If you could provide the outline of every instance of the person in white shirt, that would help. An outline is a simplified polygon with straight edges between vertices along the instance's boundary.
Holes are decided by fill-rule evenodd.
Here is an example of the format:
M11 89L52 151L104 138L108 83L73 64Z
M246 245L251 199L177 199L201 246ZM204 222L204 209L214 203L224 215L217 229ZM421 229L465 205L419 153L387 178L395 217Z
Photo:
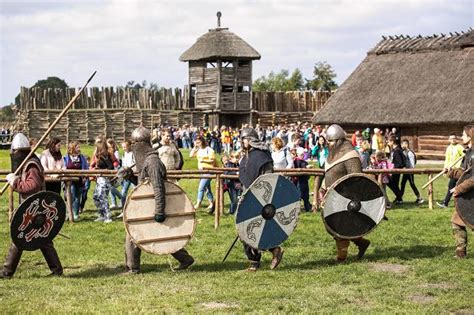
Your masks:
M294 167L293 159L290 151L284 144L281 138L277 137L276 137L272 139L271 143L272 153L271 153L274 164L274 169L289 169Z

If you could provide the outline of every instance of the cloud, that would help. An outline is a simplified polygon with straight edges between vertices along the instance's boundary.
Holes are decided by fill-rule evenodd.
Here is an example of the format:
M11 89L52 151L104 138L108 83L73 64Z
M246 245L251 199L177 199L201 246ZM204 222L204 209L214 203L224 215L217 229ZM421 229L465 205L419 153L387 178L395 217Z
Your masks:
M216 11L222 11L222 25L229 28L249 43L261 53L262 59L254 63L254 78L267 74L272 70L300 68L305 76L310 76L315 62L325 60L335 68L340 83L351 73L383 35L395 34L426 35L435 33L466 30L473 24L473 1L309 1L257 1L243 0L223 2L213 1L125 1L121 0L101 1L49 1L44 2L32 1L4 1L0 3L0 104L5 105L13 101L21 86L30 86L38 80L54 75L63 78L71 86L81 86L93 70L99 70L92 86L109 86L124 85L128 80L155 82L161 86L180 87L187 83L187 65L178 60L179 56L209 29L216 26Z

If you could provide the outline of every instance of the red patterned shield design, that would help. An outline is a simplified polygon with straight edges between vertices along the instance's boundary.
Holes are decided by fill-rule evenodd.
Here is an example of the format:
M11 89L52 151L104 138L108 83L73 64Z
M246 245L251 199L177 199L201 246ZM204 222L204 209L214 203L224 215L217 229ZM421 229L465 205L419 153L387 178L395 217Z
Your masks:
M12 219L10 227L12 240L17 247L23 250L35 250L40 248L45 244L53 240L61 229L65 220L66 206L64 201L60 195L56 193L48 191L41 191L27 198L17 209Z

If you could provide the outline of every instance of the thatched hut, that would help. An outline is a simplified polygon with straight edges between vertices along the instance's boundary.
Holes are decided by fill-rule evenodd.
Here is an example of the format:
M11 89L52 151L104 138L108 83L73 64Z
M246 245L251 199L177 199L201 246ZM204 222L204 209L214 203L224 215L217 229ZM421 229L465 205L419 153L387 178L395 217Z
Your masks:
M410 139L415 150L422 156L442 158L447 141L447 136L452 132L460 134L463 125L474 122L474 32L472 28L468 33L444 35L435 35L427 37L391 36L380 41L373 49L368 52L367 56L315 116L314 121L321 124L339 123L350 131L367 127L399 127L404 138Z
M237 125L250 121L252 77L252 60L257 60L261 58L260 54L244 40L227 29L220 27L220 12L218 12L218 27L199 37L194 45L193 45L180 56L180 61L189 62L189 108L208 110L212 112L209 116L210 125Z

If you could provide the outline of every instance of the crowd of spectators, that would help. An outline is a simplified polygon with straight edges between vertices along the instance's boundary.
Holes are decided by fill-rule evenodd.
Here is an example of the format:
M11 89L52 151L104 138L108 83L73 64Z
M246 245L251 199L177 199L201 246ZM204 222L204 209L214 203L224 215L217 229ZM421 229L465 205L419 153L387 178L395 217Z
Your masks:
M225 126L210 128L185 125L180 127L161 126L154 129L152 133L152 142L166 168L170 170L182 169L184 160L180 149L190 149L189 157L197 159L198 169L204 169L217 166L218 154L222 166L231 169L225 174L234 174L241 157L240 129ZM329 152L326 136L326 127L307 123L297 123L288 125L279 125L268 127L254 126L260 138L270 149L275 169L306 168L324 168ZM90 158L82 154L79 143L74 141L67 144L66 155L62 155L61 150L62 142L57 138L52 138L39 158L46 170L73 169L79 170L90 169L117 169L121 167L133 167L135 161L129 140L121 142L122 154L114 140L98 137L95 142L95 150ZM416 164L416 154L410 149L408 140L400 141L400 135L396 128L387 129L384 134L380 128L367 128L349 135L354 149L359 152L363 169L371 169L414 168ZM97 221L107 223L112 222L111 210L123 208L129 190L134 184L132 180L112 180L106 177L100 176L92 179L96 182L93 199L98 212ZM423 202L415 183L413 174L404 174L400 180L400 174L385 174L382 179L383 187L391 189L396 197L393 203L402 204L407 181L413 190L418 204ZM82 177L71 183L71 195L74 219L78 221L86 202L91 179L87 177ZM204 196L207 197L209 213L213 214L215 207L210 178L202 178L199 182L195 209L202 207ZM312 206L309 200L309 176L296 176L290 178L299 190L305 211L311 211ZM224 180L224 190L229 193L230 203L229 213L235 213L242 186L238 180ZM61 193L61 182L51 182L46 185L48 190ZM387 208L393 204L387 199Z

